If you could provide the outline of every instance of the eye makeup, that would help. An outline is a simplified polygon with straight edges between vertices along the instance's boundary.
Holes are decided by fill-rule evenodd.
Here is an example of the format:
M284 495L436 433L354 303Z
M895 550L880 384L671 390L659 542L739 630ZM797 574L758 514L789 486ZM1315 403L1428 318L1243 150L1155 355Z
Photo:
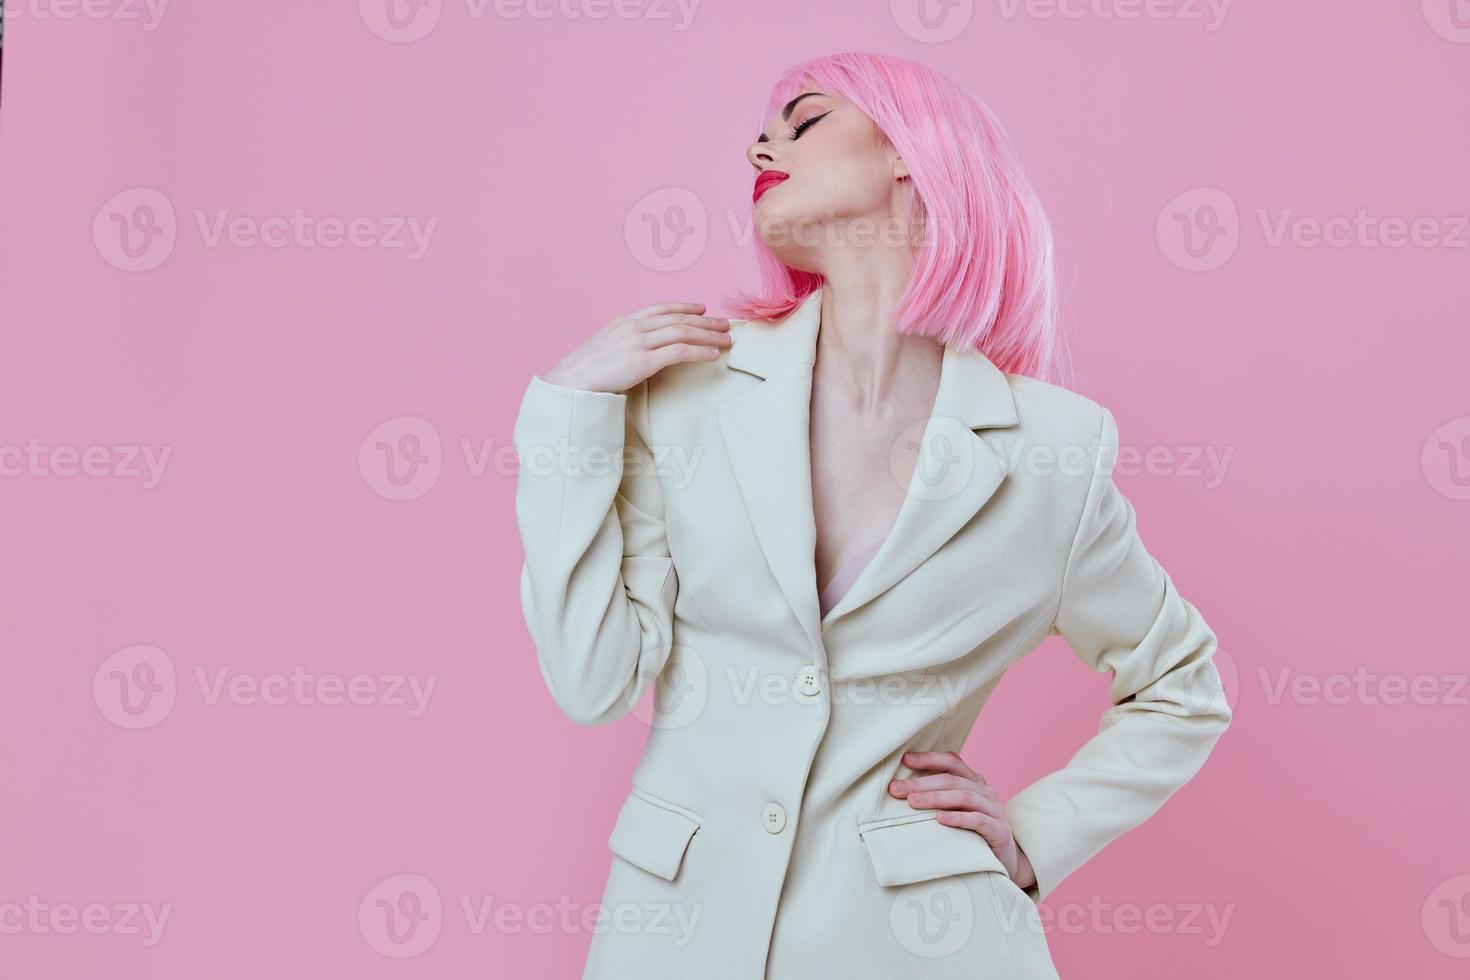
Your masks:
M814 116L804 121L792 129L790 137L792 140L798 139L805 130L827 115L831 110L827 112Z

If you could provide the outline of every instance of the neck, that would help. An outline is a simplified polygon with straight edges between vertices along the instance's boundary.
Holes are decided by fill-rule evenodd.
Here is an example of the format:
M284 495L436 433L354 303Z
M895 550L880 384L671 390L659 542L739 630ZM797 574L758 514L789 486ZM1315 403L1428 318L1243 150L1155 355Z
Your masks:
M822 385L856 411L874 413L882 407L895 408L894 391L929 388L938 381L943 348L936 340L912 335L899 335L891 311L900 299L912 273L912 263L906 249L892 250L880 247L840 249L824 270L814 373Z

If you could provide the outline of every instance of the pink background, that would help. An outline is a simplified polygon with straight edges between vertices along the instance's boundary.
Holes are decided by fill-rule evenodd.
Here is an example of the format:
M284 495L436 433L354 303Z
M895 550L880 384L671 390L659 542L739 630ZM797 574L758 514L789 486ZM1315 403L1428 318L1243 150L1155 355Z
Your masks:
M1470 37L1445 3L1160 5L960 3L932 30L918 28L913 2L706 2L693 10L635 0L600 19L592 0L521 9L432 0L407 22L388 21L385 3L209 4L63 6L64 0L8 0L0 139L0 525L4 677L0 693L0 973L8 977L232 978L578 976L610 859L605 842L647 729L636 716L590 731L561 718L544 689L518 607L511 423L528 380L616 313L661 300L707 300L753 284L746 149L775 73L803 57L854 48L906 55L951 73L988 102L1007 126L1054 222L1081 390L1114 409L1124 442L1155 461L1120 473L1150 547L1219 633L1236 722L1202 773L1145 826L1115 842L1047 899L1050 943L1064 977L1463 976L1470 965L1465 594L1470 504L1468 185ZM1107 688L1054 644L1013 671L964 752L1006 795L1064 761L1095 728ZM356 243L331 247L331 226L256 243L245 228L214 238L219 213L259 223L298 211L314 220L363 218ZM342 686L363 684L363 704L215 689L218 676L257 686L297 670ZM408 887L424 898L428 918L403 946L374 930L376 897ZM432 229L425 249L391 246L401 218ZM394 677L435 684L422 712L392 688ZM1313 237L1313 225L1363 212L1344 237ZM158 937L127 906L169 915ZM1067 706L1038 725L1030 706L1044 698Z

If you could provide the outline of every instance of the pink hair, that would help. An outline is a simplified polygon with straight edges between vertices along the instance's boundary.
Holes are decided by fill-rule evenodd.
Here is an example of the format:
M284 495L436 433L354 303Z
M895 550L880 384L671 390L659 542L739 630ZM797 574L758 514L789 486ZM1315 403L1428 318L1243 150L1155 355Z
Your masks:
M1057 322L1057 290L1050 225L1003 129L987 107L947 77L926 66L901 57L849 52L811 60L788 69L775 83L760 125L809 86L845 97L870 117L904 159L915 191L915 217L925 228L914 248L914 272L893 312L898 332L926 336L947 345L977 349L1004 371L1050 380L1060 374L1064 357ZM785 315L824 283L822 276L785 266L757 236L755 242L764 296L741 294L726 301L731 315L743 319L773 319Z

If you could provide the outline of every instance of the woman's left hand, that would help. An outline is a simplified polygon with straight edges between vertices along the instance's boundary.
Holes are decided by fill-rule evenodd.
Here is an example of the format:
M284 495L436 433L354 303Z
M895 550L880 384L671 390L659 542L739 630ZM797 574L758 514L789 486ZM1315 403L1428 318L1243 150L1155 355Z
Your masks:
M1029 888L1035 881L1034 870L1015 840L996 791L955 752L905 752L902 758L903 764L914 770L930 770L935 773L891 781L889 791L893 796L906 799L913 808L939 810L935 818L944 825L973 830L982 836L1005 867L1009 877L1021 888Z

